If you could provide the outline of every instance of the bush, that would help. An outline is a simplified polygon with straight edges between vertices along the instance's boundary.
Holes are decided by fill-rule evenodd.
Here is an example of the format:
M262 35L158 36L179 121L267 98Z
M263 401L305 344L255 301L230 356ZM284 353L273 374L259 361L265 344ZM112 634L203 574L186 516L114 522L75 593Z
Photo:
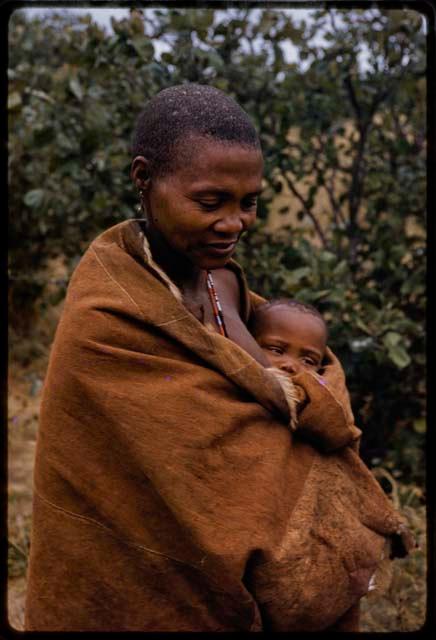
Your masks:
M259 129L265 158L265 189L259 203L259 224L244 240L238 253L253 289L266 296L289 295L314 303L326 315L331 331L331 345L344 363L358 425L364 429L363 452L367 461L390 454L392 465L412 481L423 482L422 457L410 458L406 450L420 451L425 430L425 228L424 224L426 133L425 36L420 13L409 10L362 9L313 11L310 23L297 25L286 10L229 10L219 16L214 9L160 9L131 11L128 19L113 21L114 35L108 35L89 18L60 15L29 21L20 10L12 15L9 34L9 258L11 323L19 317L29 318L44 289L44 270L50 259L63 256L71 272L89 241L103 229L136 214L137 199L129 179L129 143L133 122L148 97L167 86L187 81L211 84L228 92L247 110ZM274 210L277 194L288 192L285 209L293 215L293 225L271 236L265 224ZM286 62L282 45L289 40L297 47L300 64ZM154 46L159 37L169 49L158 58Z

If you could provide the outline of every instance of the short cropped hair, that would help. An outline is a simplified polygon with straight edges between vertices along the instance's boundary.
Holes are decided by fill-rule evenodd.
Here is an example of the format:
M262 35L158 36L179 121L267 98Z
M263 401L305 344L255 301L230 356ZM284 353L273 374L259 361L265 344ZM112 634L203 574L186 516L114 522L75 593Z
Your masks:
M170 87L161 91L149 100L137 119L133 135L131 149L133 157L144 156L150 163L151 175L163 176L175 169L181 160L185 161L192 151L187 144L185 147L180 143L195 135L208 137L229 143L234 143L260 149L260 139L248 115L234 99L215 87L193 83L189 83Z
M256 329L256 325L261 314L269 309L276 306L287 306L299 312L311 314L321 320L326 330L326 335L328 335L328 328L325 320L319 311L312 305L298 300L294 298L278 298L266 302L259 305L254 308L250 317L249 326L250 331L254 333Z

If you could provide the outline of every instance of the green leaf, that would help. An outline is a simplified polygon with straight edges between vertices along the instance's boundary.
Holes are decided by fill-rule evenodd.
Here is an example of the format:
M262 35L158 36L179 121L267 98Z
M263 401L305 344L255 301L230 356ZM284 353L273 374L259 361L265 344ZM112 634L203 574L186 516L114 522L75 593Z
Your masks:
M195 17L193 21L193 25L197 30L203 29L207 30L212 25L214 18L214 12L210 10L203 11L196 13Z
M389 349L396 347L400 342L402 340L402 336L399 333L391 331L388 331L383 337L383 342L385 346Z
M78 79L74 77L70 79L69 83L69 87L74 96L81 102L83 99L83 90L80 83Z
M129 41L139 56L144 59L149 59L153 57L154 53L154 48L150 40L143 35L141 36L137 36L133 38Z
M411 363L411 359L409 355L405 349L400 345L395 345L388 349L388 355L392 362L400 369L407 367Z
M8 110L12 110L20 106L22 103L21 94L16 91L15 91L8 95L8 101L7 106Z
M312 299L314 302L317 301L321 300L321 299L326 297L330 294L331 290L329 289L324 289L326 290L319 291L313 294Z
M35 190L28 191L23 198L24 204L32 208L35 208L41 205L44 197L44 189L33 189Z
M285 276L286 285L291 286L299 283L306 277L310 275L311 271L311 267L302 267L295 269L289 273L286 273Z
M349 266L348 261L344 260L343 260L338 263L333 272L336 278L340 279L341 278L348 272L349 268Z
M416 433L422 434L426 433L426 420L425 416L417 419L416 418L413 422L413 428Z
M306 201L306 205L309 209L313 207L316 193L318 188L316 185L312 185L309 189L308 196Z
M335 262L337 258L336 256L333 252L325 250L322 250L319 255L319 259L324 262L329 263Z
M369 335L372 335L372 332L368 325L360 318L358 316L355 320L355 325Z
M172 52L166 52L166 51L161 54L161 60L166 64L172 64L174 61L174 56Z

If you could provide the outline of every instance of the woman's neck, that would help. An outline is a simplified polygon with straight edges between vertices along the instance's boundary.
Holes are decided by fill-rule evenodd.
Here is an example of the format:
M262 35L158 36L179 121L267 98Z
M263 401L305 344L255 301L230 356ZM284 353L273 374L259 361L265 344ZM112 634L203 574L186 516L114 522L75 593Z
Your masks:
M190 261L181 254L176 252L159 232L146 222L145 226L146 234L153 259L174 283L180 288L183 293L189 293L193 295L205 286L206 276L205 271L197 267Z

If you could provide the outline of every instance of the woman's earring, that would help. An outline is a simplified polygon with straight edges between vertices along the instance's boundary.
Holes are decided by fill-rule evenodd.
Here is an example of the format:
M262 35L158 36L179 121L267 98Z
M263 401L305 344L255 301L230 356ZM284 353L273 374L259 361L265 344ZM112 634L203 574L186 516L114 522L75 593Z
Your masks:
M139 193L140 201L136 208L138 213L141 213L143 210L143 201L144 193L143 189L139 189Z

